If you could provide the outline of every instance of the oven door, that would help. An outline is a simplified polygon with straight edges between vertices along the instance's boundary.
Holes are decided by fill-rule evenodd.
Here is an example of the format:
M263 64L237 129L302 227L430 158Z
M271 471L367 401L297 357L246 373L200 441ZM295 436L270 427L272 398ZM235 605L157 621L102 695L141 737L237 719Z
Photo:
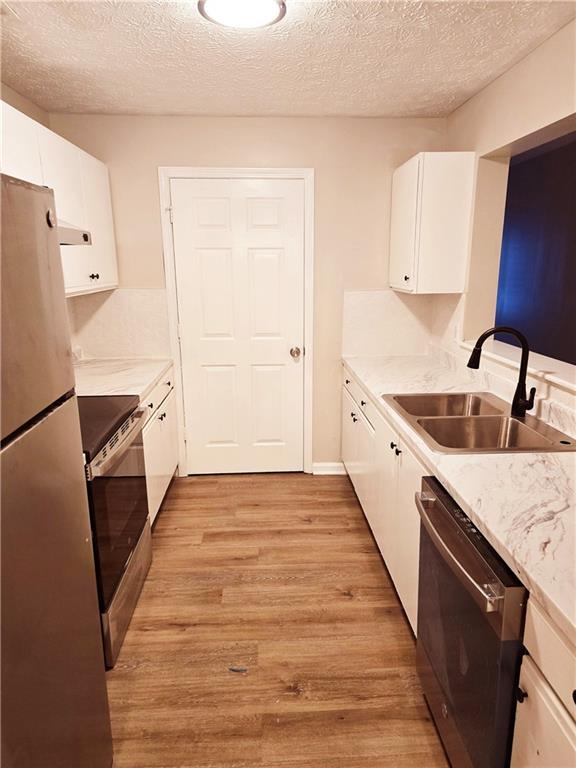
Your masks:
M515 703L514 697L521 657L521 637L526 591L437 481L427 477L423 482L423 492L415 497L421 519L417 654L419 675L429 707L453 768L504 768L509 762Z
M88 468L88 484L101 613L105 613L108 609L148 518L148 505L142 431L146 413L138 411L130 430L110 455L103 460L96 458Z

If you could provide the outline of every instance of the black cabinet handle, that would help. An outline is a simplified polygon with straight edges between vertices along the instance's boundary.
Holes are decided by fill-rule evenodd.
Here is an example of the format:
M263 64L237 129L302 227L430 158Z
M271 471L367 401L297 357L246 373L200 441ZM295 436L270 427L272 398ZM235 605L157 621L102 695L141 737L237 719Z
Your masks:
M89 276L90 279L94 280L98 280L100 276L99 273L91 273Z
M366 406L366 401L362 400L361 399L360 403L362 407Z
M404 281L409 281L410 277L411 276L405 275L404 276Z
M528 697L528 693L520 687L518 687L516 691L516 699L518 703L523 703Z
M154 408L154 404L153 403L149 403L148 406L151 410L152 409Z
M354 419L352 419L354 423L355 423L359 420L355 417L352 418Z
M348 379L345 379L345 384L348 385L352 382Z
M395 448L395 452L396 456L399 456L402 452L399 448Z
M350 415L353 418L357 415L353 412L351 412Z
M166 384L167 386L171 386L171 381L167 381Z
M393 449L397 447L397 444L393 442L390 442L390 448Z

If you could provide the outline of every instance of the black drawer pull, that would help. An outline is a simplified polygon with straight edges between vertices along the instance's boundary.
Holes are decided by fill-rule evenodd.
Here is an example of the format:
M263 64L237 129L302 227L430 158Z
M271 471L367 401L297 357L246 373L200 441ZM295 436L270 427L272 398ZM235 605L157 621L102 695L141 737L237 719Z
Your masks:
M399 448L395 448L395 452L396 456L399 456L402 452Z
M360 403L362 407L365 407L367 404L367 402L363 400L361 400Z
M345 379L345 384L348 385L352 382L348 379Z
M518 687L516 691L516 699L518 703L523 703L528 697L528 693L520 687Z
M393 449L397 447L397 444L393 442L390 442L390 448Z

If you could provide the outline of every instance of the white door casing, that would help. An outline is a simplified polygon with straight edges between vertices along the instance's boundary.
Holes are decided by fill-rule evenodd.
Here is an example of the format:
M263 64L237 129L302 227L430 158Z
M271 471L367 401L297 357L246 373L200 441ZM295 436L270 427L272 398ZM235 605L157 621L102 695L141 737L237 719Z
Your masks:
M171 178L169 184L182 377L187 469L188 474L230 472L297 471L304 469L304 272L304 181L298 178ZM301 349L300 357L291 357L290 349Z

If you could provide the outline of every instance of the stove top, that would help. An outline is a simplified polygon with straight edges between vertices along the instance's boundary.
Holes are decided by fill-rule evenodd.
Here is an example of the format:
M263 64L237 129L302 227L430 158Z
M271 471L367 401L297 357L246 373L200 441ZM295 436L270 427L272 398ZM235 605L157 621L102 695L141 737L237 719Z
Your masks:
M82 445L87 461L91 461L117 430L139 405L139 397L135 395L111 395L109 396L81 396L77 397L79 408L81 433L82 437Z

